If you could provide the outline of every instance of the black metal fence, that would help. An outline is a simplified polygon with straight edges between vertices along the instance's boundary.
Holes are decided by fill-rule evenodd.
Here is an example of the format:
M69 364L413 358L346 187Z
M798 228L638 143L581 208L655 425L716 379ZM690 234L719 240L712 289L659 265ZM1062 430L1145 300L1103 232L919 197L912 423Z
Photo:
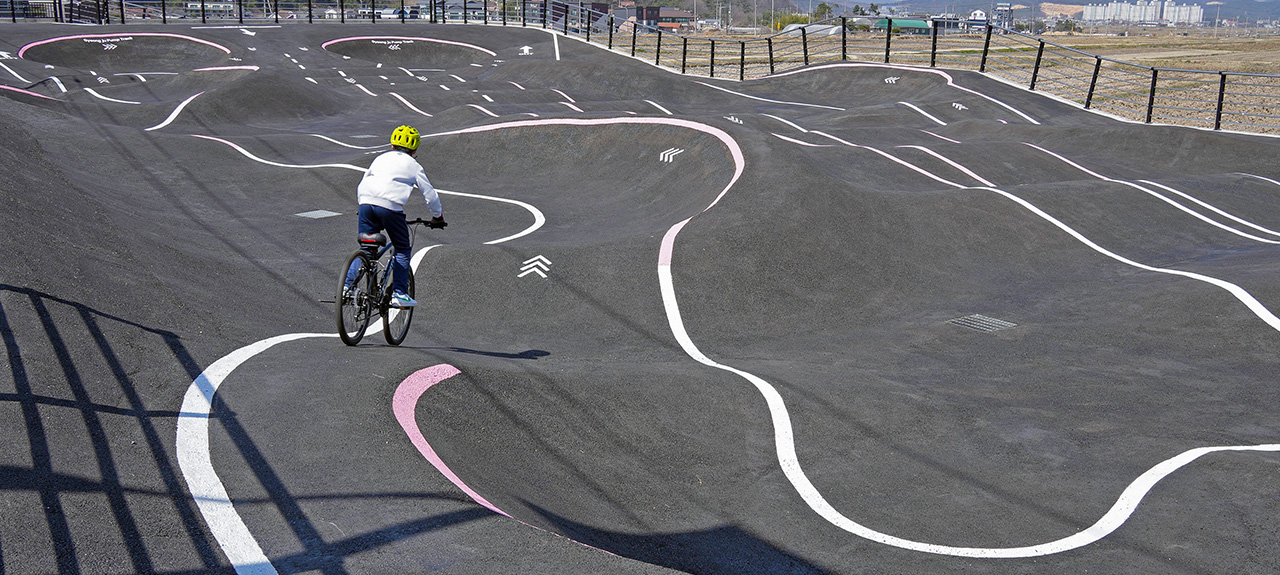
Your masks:
M578 38L683 74L739 80L754 79L807 66L839 62L869 62L973 70L1092 109L1132 120L1261 133L1280 133L1280 75L1151 67L1098 56L1005 28L990 26L967 27L967 22L932 20L926 34L920 29L897 29L889 18L881 30L855 30L845 18L836 18L770 36L738 39L687 36L588 8L590 4L545 0L433 0L411 3L399 0L6 0L0 3L12 21L42 18L105 24L136 22L236 22L241 24L294 22L439 23L537 27Z

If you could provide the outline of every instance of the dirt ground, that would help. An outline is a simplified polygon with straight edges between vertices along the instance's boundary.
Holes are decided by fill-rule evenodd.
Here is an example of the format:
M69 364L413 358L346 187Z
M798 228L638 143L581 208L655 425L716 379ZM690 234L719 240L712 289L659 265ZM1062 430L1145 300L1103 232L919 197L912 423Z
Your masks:
M1255 34L1248 36L1227 36L1226 30L1220 30L1217 38L1212 35L1212 29L1162 29L1150 31L1134 28L1128 36L1103 35L1104 29L1100 28L1098 34L1045 35L1047 41L1106 57L1156 67L1273 74L1280 74L1280 35ZM1113 33L1123 31L1118 26Z

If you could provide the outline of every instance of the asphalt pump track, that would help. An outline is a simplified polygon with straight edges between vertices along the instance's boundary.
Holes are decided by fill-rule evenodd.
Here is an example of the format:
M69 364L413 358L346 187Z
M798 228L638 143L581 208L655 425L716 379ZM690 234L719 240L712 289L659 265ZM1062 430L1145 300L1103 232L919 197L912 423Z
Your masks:
M1280 176L1275 138L1125 123L970 72L849 62L801 69L747 82L689 77L542 30L461 25L170 26L81 27L5 24L0 42L0 154L5 262L0 301L7 369L1 371L0 573L960 573L1272 573L1280 568L1276 486L1278 439ZM384 346L378 333L349 348L333 333L332 301L341 262L354 248L355 185L393 127L408 122L425 134L420 159L442 195L450 228L416 235L414 262L420 305L403 346Z

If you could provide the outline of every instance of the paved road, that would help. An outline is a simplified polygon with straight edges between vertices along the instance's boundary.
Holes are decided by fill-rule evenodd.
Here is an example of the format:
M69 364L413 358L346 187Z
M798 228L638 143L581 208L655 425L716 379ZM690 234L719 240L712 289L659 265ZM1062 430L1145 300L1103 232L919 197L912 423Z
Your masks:
M0 456L0 573L408 572L487 573L1273 573L1280 566L1274 489L1280 443L1278 258L1280 177L1276 139L1122 123L972 73L853 63L823 66L744 83L686 77L541 30L470 26L370 25L229 28L167 25L96 28L4 24L0 116L5 272L0 281L0 325L8 355L0 380L0 428L10 440ZM416 236L419 309L403 346L384 346L378 332L349 349L331 333L336 270L352 246L355 183L392 128L405 122L427 134L419 157L442 194L450 227Z

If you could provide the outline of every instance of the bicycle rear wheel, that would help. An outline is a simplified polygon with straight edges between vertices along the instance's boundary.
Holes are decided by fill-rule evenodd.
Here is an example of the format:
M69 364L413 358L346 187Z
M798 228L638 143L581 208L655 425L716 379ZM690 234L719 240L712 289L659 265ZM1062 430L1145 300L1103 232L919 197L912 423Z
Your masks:
M342 269L342 273L335 302L335 312L338 331L343 342L350 346L356 345L364 335L374 309L374 275L370 261L363 251L357 250L347 260ZM353 266L357 267L354 279L348 284L347 277Z
M393 289L389 281L383 299L382 319L386 341L392 345L398 345L403 342L408 332L414 308L392 308L388 306ZM411 298L415 297L415 282L412 272L410 272L407 293Z

